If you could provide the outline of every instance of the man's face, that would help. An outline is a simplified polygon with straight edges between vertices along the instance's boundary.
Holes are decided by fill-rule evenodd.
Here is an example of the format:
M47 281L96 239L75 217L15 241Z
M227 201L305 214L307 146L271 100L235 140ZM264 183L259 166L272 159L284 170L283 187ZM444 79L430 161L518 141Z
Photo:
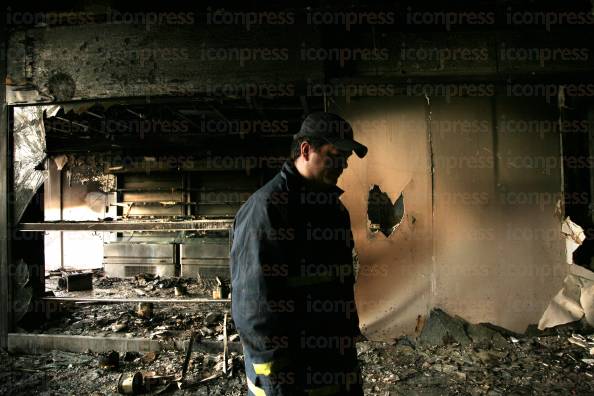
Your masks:
M336 185L339 177L347 166L348 157L353 153L339 150L334 145L327 143L317 149L311 150L307 163L308 170L312 180L322 184L332 185Z

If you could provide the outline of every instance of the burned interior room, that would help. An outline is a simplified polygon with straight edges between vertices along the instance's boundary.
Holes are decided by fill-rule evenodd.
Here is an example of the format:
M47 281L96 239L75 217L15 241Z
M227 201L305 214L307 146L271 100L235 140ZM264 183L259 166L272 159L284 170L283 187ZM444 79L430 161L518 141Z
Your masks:
M436 2L285 1L263 2L167 2L156 5L106 0L59 3L9 2L0 21L2 35L0 148L0 394L23 394L378 395L455 395L594 394L594 80L594 2L586 0L560 2L515 0Z

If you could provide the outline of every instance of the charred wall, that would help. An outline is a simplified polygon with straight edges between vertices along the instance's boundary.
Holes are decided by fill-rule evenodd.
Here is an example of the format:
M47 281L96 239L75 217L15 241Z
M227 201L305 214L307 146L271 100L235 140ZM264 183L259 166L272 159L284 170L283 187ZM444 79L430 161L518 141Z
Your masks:
M392 100L369 98L336 105L336 109L354 124L358 139L369 146L371 156L360 161L352 160L341 182L346 191L345 202L351 213L361 269L357 285L357 301L362 321L371 335L380 338L412 333L431 307L437 306L475 322L490 322L518 331L524 331L527 325L537 322L565 275L564 250L560 230L562 201L560 136L557 128L544 131L522 129L515 120L542 120L545 125L555 125L558 112L555 104L536 98L528 100L498 96L490 98L442 98L438 97ZM405 209L403 222L389 237L369 231L367 216L367 193L371 185L378 185L395 200L403 193Z

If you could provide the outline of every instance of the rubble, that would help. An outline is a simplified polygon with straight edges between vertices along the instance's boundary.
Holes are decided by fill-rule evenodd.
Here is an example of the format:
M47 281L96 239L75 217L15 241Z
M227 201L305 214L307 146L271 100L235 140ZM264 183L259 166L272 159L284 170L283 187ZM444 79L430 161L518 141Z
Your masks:
M184 388L179 390L176 383L171 381L181 369L184 358L183 354L173 351L159 354L155 360L148 362L139 356L131 361L122 358L117 369L104 369L89 363L99 359L100 355L89 353L76 354L56 351L35 355L10 355L0 350L0 394L56 394L113 395L117 394L119 381L123 373L136 373L141 372L145 380L151 382L151 394L165 390L163 385L174 383L175 395L244 395L247 388L243 371L243 362L241 356L233 352L231 358L233 370L231 376L222 376L218 365L221 361L220 355L194 351L189 362Z
M92 273L66 273L61 276L58 280L58 288L69 292L73 291L92 290Z
M159 352L111 354L111 364L88 364L92 361L105 362L110 355L64 353L55 351L50 354L1 356L4 382L0 382L0 393L27 393L39 388L48 393L115 394L122 379L141 373L143 384L150 392L165 391L177 394L244 395L246 387L242 355L229 345L239 338L231 319L227 320L229 306L223 303L199 304L146 305L130 303L116 304L77 304L67 303L58 316L44 323L36 332L50 334L70 334L156 338L161 342L196 338L219 345L215 348L202 348L184 353L166 348ZM540 331L535 325L528 328L525 334L517 334L487 323L473 324L435 308L426 319L417 339L402 337L389 343L365 341L356 345L363 374L366 395L431 394L499 395L510 394L588 394L594 392L594 360L590 352L594 347L594 331L584 320ZM170 296L177 285L187 285L189 295L207 295L220 284L197 284L176 278L165 281L156 277L142 276L127 280L102 277L94 279L94 294L113 286L113 293L132 292L136 288L146 293ZM226 340L230 348L222 352Z
M507 347L507 341L503 335L494 329L490 328L488 324L467 324L465 327L468 336L473 343L485 347L492 346L501 349Z
M120 361L119 353L115 351L108 352L110 353L100 355L98 361L98 367L104 369L108 369L112 370L120 368L119 367L119 359Z
M499 334L505 342L491 340L491 346L477 344L471 339L463 345L457 342L435 345L413 341L409 338L401 338L392 343L367 341L356 345L364 379L365 395L447 395L570 394L592 394L594 390L594 369L588 348L569 343L568 335L577 328L559 327L535 336ZM594 339L594 334L575 334L573 336L587 343ZM459 339L464 340L462 333L458 333Z
M475 324L468 323L464 319L457 317L452 317L439 308L435 308L431 312L418 338L418 343L426 345L445 345L455 343L465 346L472 344L478 347L487 348L493 347L500 349L505 348L509 345L505 337L517 336L517 334L487 323Z
M419 337L419 342L423 344L438 345L443 345L455 342L463 345L467 345L471 342L464 328L465 323L462 319L452 317L440 309L435 309L430 312L429 317Z
M70 291L65 290L59 286L62 272L46 272L46 290L54 292L55 296L62 297L124 298L128 297L133 298L143 297L150 298L170 298L175 295L181 298L212 298L212 290L221 286L219 280L178 277L161 277L150 274L140 274L132 278L118 278L105 276L104 271L98 270L93 273L92 290ZM225 287L225 281L221 285Z
M363 341L356 345L364 380L365 395L453 395L594 394L594 360L590 354L591 344L594 340L594 330L584 328L577 324L573 326L566 325L536 333L511 335L505 331L500 332L489 325L480 325L479 332L484 338L470 338L465 345L455 342L434 346L405 336L388 342ZM155 382L152 389L161 389L167 383L174 385L169 391L177 395L191 394L204 395L245 395L246 387L242 355L231 351L227 360L227 375L223 375L224 362L222 348L211 351L194 349L191 353L183 386L180 390L173 379L180 374L185 358L184 353L179 351L150 352L143 354L129 353L119 356L119 368L110 370L102 369L90 363L99 359L99 355L88 353L80 354L57 352L35 355L9 355L5 353L0 356L0 394L18 394L27 393L116 395L118 381L123 373L141 372L145 378ZM497 332L501 338L495 337L481 327ZM474 334L474 330L465 329L467 335ZM439 318L449 318L444 312ZM461 323L463 329L465 322L458 318Z
M92 304L84 304L64 303L60 311L55 313L47 320L38 323L33 327L16 331L38 334L52 334L98 336L110 336L169 339L182 338L187 339L193 331L199 332L203 338L215 340L223 334L222 321L223 313L229 309L229 305L224 303L194 304L163 304L153 303L152 308L146 303ZM231 321L229 325L230 337L235 333L234 325Z
M141 297L148 299L171 299L175 289L185 290L185 294L175 297L180 303L165 304L156 302L122 303L115 304L87 302L76 303L72 302L62 303L48 319L31 323L22 323L23 329L16 328L18 332L95 336L118 336L160 339L188 338L192 332L198 332L203 338L216 340L223 336L222 324L223 313L230 308L225 302L203 304L183 303L184 299L201 298L210 298L213 288L223 284L220 280L187 278L162 278L148 274L138 275L134 278L115 278L107 277L100 271L95 271L92 290L69 292L58 289L58 281L63 276L61 272L49 273L46 277L46 289L51 290L58 297L128 299ZM229 337L235 333L233 323L229 322Z

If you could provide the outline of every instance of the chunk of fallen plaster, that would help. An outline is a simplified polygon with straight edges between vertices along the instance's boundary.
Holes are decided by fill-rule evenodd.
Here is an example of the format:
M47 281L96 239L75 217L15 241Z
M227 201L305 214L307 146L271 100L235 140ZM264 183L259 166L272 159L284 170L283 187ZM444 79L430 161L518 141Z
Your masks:
M497 331L493 329L488 327L488 324L468 324L466 327L467 334L474 344L482 345L496 348L497 349L502 349L507 347L508 343L504 336Z
M585 315L579 302L580 290L579 282L574 275L570 275L565 278L563 288L552 300L540 320L538 326L539 330L579 320Z
M583 228L577 224L570 220L569 215L562 224L561 231L565 237L566 243L566 262L569 264L573 264L573 254L576 249L583 243L586 238Z
M568 216L562 224L562 232L565 236L566 242L567 261L569 265L569 273L565 279L562 289L553 298L546 309L538 324L538 329L542 330L552 327L577 321L584 317L590 325L594 325L594 272L575 264L573 260L573 254L576 249L581 246L586 237L583 228L573 222Z
M431 311L418 339L419 343L429 345L444 345L452 343L458 343L462 345L468 345L471 341L465 330L465 323L462 319L451 316L439 308L436 308Z

